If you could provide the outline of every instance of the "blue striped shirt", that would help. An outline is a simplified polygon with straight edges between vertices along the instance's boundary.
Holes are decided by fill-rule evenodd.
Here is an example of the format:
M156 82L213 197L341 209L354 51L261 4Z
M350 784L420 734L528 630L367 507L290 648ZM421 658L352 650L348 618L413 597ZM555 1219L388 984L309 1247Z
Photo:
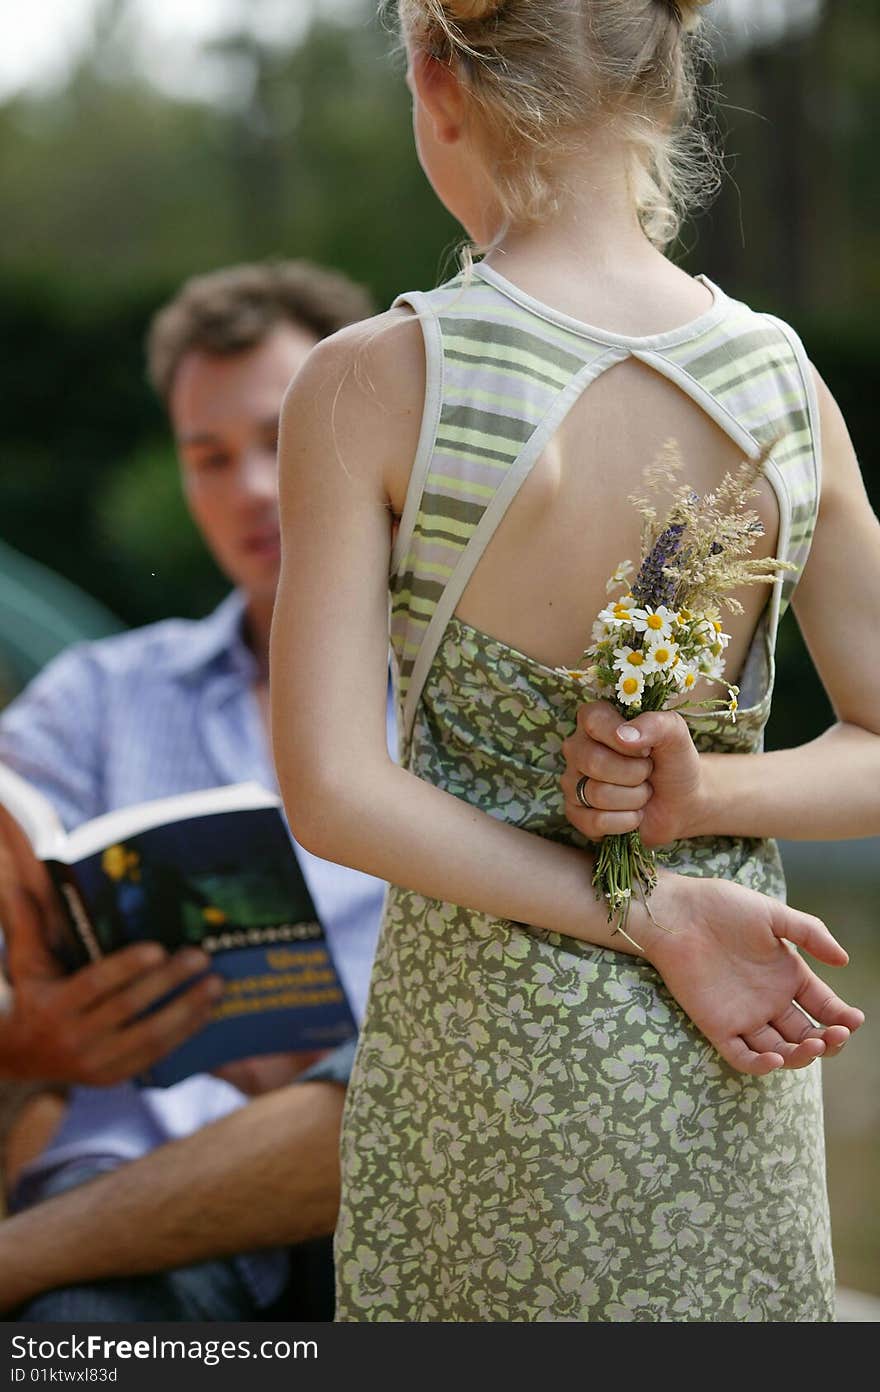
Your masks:
M68 829L105 812L150 799L251 779L276 787L264 726L253 694L257 665L241 634L245 599L235 592L203 621L171 620L68 650L50 664L0 716L0 758L50 798ZM164 1142L187 1135L247 1102L240 1092L222 1080L200 1074L168 1089L142 1089L130 1084L104 1089L73 1088L65 1121L45 1151L26 1169L21 1190L32 1203L61 1168L89 1161L102 1170L140 1156ZM293 843L358 1021L362 1018L385 887L371 876L317 859ZM271 1304L283 1289L287 1261L283 1253L264 1252L237 1259L243 1275L259 1304ZM389 695L388 726L389 750L397 748L392 703Z

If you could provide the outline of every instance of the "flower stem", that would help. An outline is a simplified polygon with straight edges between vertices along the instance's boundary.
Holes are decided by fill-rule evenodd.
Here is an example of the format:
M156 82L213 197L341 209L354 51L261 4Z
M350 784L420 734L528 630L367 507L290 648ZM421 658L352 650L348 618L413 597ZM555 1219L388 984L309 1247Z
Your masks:
M645 903L657 882L654 853L645 848L637 831L606 837L603 841L598 852L593 877L593 884L598 897L608 903L608 921L614 924L612 936L619 933L641 952L645 950L626 932L634 896Z

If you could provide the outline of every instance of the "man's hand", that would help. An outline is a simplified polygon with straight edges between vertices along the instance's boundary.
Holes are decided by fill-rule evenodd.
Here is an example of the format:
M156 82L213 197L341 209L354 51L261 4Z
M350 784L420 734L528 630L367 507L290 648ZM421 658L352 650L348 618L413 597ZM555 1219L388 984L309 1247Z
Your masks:
M293 1053L281 1053L237 1060L212 1070L214 1075L230 1083L250 1097L258 1097L289 1084L319 1060L327 1050Z
M0 1016L0 1077L102 1086L125 1081L152 1065L207 1022L223 984L213 975L202 979L159 1010L139 1020L144 1010L209 967L208 957L190 948L170 957L159 943L134 944L66 977L46 945L58 936L54 917L61 912L48 874L14 819L0 807L0 918L6 942L7 970L13 990L6 993Z
M638 828L645 846L656 847L696 834L705 795L699 757L684 719L674 712L649 712L626 722L608 702L594 702L579 707L577 729L562 746L567 768L562 780L567 818L590 841ZM575 797L578 780L585 774L589 779L584 791L592 808L584 809Z

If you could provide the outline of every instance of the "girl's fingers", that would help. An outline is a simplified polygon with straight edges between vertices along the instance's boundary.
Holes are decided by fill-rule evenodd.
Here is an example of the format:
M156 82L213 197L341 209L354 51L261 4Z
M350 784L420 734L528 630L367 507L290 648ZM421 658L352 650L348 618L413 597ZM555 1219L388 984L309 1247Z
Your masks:
M819 961L832 966L846 965L849 958L844 948L838 943L822 920L810 914L778 904L779 914L774 918L773 929L775 935L803 948Z
M837 1056L848 1042L851 1037L850 1030L842 1026L831 1026L822 1033L826 1046L824 1060Z
M747 1046L758 1052L772 1052L782 1057L784 1067L791 1069L806 1067L825 1052L824 1039L812 1036L798 1043L789 1042L774 1025L769 1024L754 1032L743 1036Z
M608 750L603 746L593 742L584 748L581 761L584 765L583 772L601 782L628 787L638 786L650 778L654 769L653 761L647 758L627 759Z
M811 1036L798 1045L787 1045L783 1051L784 1067L789 1070L794 1070L806 1067L820 1058L824 1058L827 1052L827 1048L824 1037Z
M744 1038L738 1036L723 1042L715 1041L715 1045L728 1063L737 1071L754 1076L764 1076L784 1066L784 1058L775 1051L763 1052L752 1048Z
M786 1009L772 1019L771 1025L789 1044L798 1044L809 1038L824 1038L824 1031L796 1002L792 1001Z
M821 1055L816 1051L813 1057L826 1059L835 1058L848 1043L850 1031L843 1025L817 1025L796 1001L792 1001L791 1006L771 1023L789 1043L805 1044L813 1040L822 1040L824 1047ZM812 1044L808 1049L792 1052L785 1060L785 1068L800 1068L802 1059L811 1062Z
M611 835L622 835L634 830L641 824L643 813L639 810L625 812L585 809L575 802L569 802L566 806L566 813L569 820L587 839L597 841Z
M606 701L589 702L579 708L577 718L578 730L589 739L597 741L611 750L624 751L626 747L617 740L616 733L621 724L621 717L616 708ZM641 751L634 750L635 757L639 757Z
M575 778L583 774L604 782L626 786L637 786L647 780L653 771L653 762L648 758L629 759L611 751L601 744L578 733L563 743L563 753L566 760L568 772Z
M653 790L649 783L643 783L635 787L622 787L590 778L584 786L583 790L587 800L595 810L601 811L624 812L639 811L646 806L652 795ZM581 806L574 791L567 783L564 790L575 807Z
M829 988L826 983L811 972L796 994L796 1003L821 1026L842 1026L849 1032L856 1030L864 1023L864 1013L859 1009L848 1005Z

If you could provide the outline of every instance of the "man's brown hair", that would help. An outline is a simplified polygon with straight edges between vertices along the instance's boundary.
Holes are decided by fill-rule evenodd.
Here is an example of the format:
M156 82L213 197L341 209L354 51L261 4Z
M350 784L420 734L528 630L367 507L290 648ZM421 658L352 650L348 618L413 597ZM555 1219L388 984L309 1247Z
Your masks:
M345 276L301 259L237 265L189 278L171 301L154 315L147 337L148 371L153 387L167 406L176 370L185 354L194 350L217 355L232 355L260 344L277 325L287 321L309 330L321 339L375 312L368 292Z

